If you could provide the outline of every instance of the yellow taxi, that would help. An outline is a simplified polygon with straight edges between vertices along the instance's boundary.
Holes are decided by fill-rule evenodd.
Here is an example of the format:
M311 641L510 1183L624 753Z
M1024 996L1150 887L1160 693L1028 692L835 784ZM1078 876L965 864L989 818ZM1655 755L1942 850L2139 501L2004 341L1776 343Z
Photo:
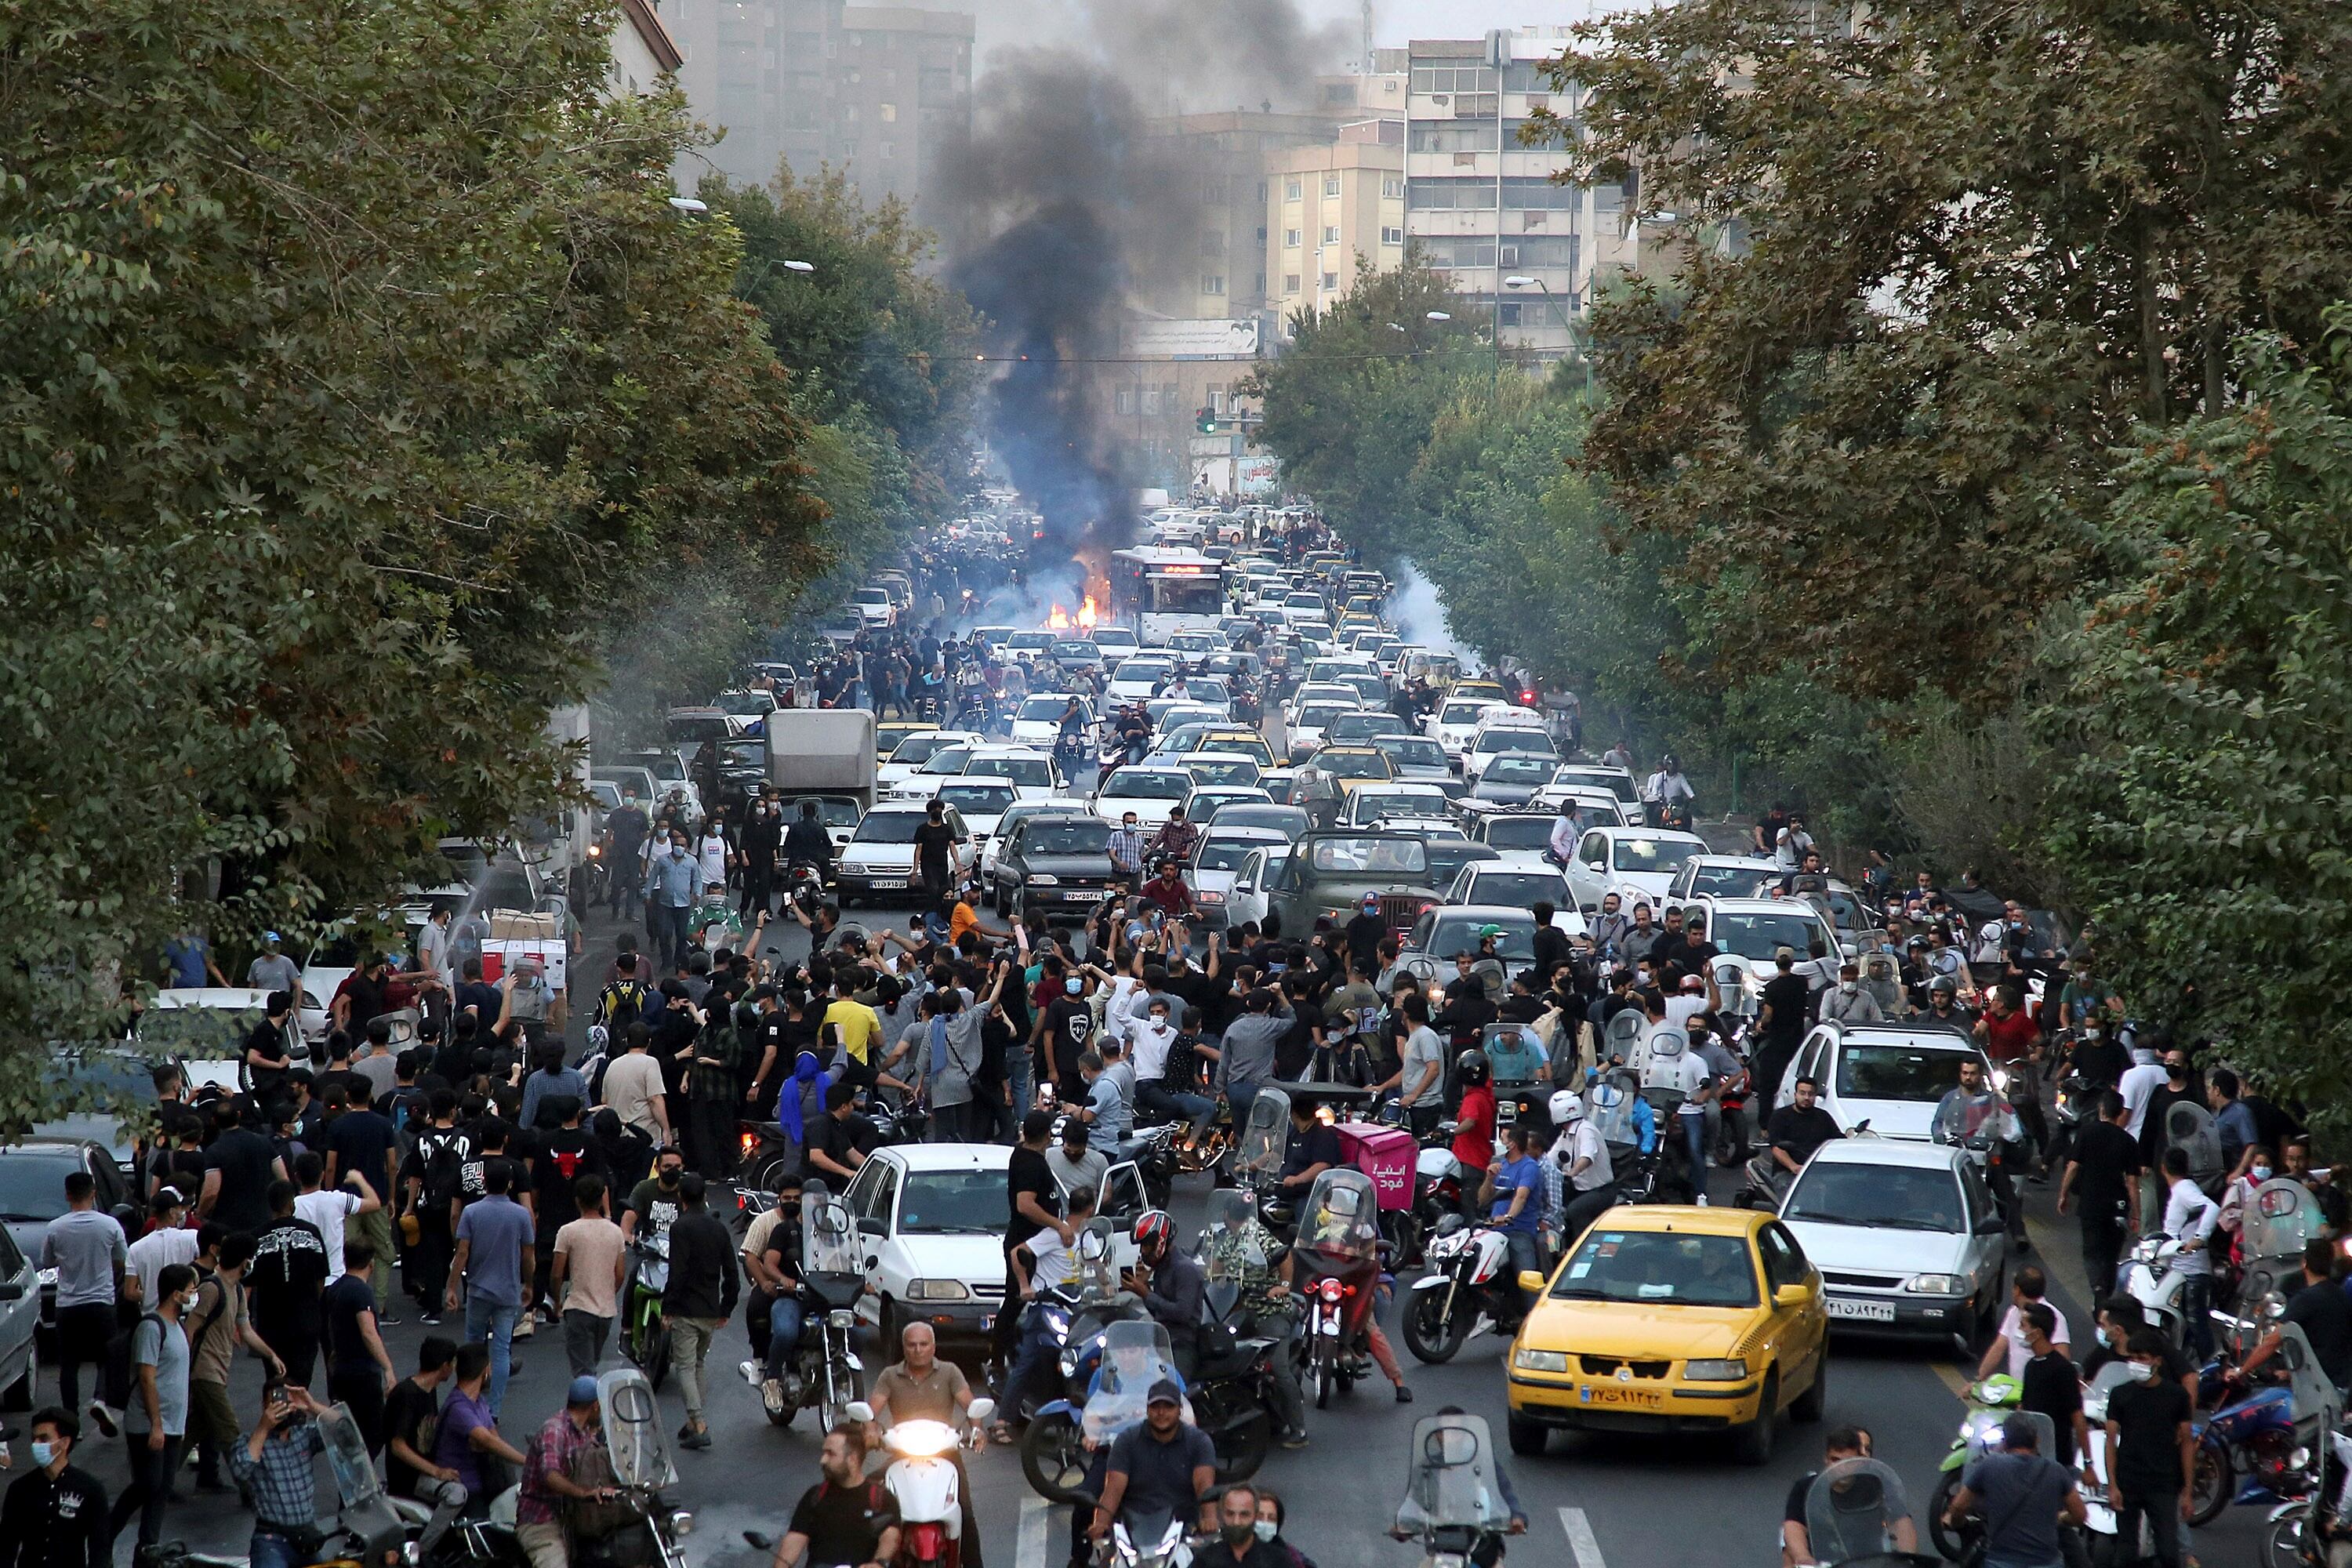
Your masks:
M1538 1299L1511 1345L1507 1391L1509 1442L1517 1454L1540 1454L1551 1429L1653 1433L1730 1432L1743 1464L1768 1462L1782 1408L1802 1422L1821 1419L1825 1405L1827 1323L1821 1277L1786 1227L1771 1214L1728 1208L1632 1205L1613 1208L1593 1223L1549 1279L1531 1271L1519 1275L1520 1286Z
M1506 703L1511 700L1500 682L1490 678L1476 677L1455 679L1446 690L1446 700L1485 700Z
M1311 765L1331 776L1342 801L1362 782L1391 782L1396 777L1389 754L1370 745L1341 744L1323 746L1312 754Z
M1198 737L1197 742L1187 748L1188 752L1205 752L1252 756L1262 768L1271 768L1276 764L1272 750L1263 733L1245 728L1210 730Z

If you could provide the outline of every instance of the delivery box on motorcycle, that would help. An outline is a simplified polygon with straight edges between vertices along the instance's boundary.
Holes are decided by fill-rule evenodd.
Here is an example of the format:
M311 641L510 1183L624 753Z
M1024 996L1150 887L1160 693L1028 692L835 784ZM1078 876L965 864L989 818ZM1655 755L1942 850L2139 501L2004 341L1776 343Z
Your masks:
M1407 1131L1362 1121L1343 1121L1334 1127L1347 1161L1371 1180L1380 1210L1402 1210L1411 1207L1418 1143Z

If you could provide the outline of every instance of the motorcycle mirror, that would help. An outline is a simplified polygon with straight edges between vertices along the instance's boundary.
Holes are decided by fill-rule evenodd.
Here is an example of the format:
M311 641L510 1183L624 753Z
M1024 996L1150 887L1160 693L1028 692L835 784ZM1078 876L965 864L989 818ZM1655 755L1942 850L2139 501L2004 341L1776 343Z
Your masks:
M845 1414L849 1419L861 1423L870 1423L875 1418L872 1407L866 1401L852 1401L845 1408Z
M982 1397L972 1399L967 1408L968 1420L976 1425L984 1425L993 1417L996 1406L992 1399Z

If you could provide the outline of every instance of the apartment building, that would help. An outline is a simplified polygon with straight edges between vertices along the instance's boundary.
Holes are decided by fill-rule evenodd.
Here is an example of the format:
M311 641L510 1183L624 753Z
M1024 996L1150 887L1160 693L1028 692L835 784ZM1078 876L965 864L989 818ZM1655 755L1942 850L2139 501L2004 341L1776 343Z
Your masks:
M1565 26L1496 32L1478 40L1415 40L1409 46L1405 158L1407 239L1424 260L1449 277L1457 291L1492 309L1503 341L1549 361L1568 353L1596 280L1638 264L1638 237L1626 221L1622 191L1613 184L1584 189L1555 179L1570 163L1568 147L1522 145L1519 132L1538 108L1574 122L1581 86L1555 87L1545 67L1573 43Z
M702 156L739 183L764 184L783 165L806 177L826 167L843 171L868 205L896 195L924 222L940 160L971 135L973 19L969 14L903 7L847 5L841 0L662 0L663 14L686 57L679 77L696 115L726 135Z
M1405 242L1405 121L1400 117L1364 120L1341 126L1331 144L1291 149L1268 158L1265 267L1276 331L1287 338L1291 319L1300 310L1322 310L1345 296L1360 277L1395 268L1402 263Z

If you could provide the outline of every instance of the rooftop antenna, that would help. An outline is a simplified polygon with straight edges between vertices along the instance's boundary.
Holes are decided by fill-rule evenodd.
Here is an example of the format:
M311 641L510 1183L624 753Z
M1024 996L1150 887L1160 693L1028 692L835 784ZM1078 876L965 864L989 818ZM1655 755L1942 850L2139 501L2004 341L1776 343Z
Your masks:
M1375 73L1377 58L1374 40L1374 0L1361 0L1360 14L1360 68L1363 74L1369 76Z

